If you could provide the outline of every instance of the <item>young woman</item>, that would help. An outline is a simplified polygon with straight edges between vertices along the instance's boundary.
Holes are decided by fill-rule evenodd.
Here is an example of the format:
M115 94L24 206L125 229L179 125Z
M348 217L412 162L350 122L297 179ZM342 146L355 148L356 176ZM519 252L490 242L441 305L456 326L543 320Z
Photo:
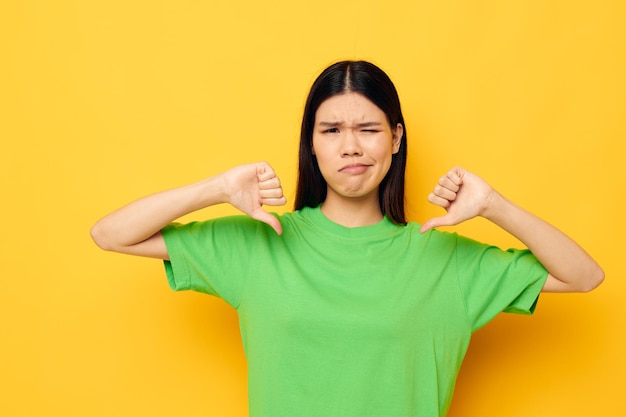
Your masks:
M404 181L407 146L406 130L396 89L383 71L369 62L343 61L330 66L315 80L306 102L301 133L298 184L295 211L278 216L267 213L262 206L279 206L286 203L278 176L266 162L240 166L196 183L143 198L104 217L92 229L92 237L102 249L164 259L169 284L176 290L190 289L218 296L237 309L248 364L250 416L257 417L357 416L362 417L444 416L450 404L455 380L473 332L503 311L531 314L541 291L567 292L592 290L603 281L603 271L583 249L555 228L512 203L477 176L461 168L453 168L439 180L428 200L448 212L421 225L404 220ZM502 250L452 234L436 231L433 227L456 224L477 216L485 217L521 240L529 250ZM219 203L229 203L246 214L183 225L171 223L187 213Z

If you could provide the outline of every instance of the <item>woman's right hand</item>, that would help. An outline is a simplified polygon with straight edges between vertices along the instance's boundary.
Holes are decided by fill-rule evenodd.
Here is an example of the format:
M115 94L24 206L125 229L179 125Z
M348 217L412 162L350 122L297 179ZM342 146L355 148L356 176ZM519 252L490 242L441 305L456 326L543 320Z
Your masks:
M265 162L237 166L223 173L224 189L227 202L250 217L270 225L279 235L283 232L280 222L275 217L264 210L262 205L275 206L281 206L286 204L286 198L283 193L280 180L271 166Z

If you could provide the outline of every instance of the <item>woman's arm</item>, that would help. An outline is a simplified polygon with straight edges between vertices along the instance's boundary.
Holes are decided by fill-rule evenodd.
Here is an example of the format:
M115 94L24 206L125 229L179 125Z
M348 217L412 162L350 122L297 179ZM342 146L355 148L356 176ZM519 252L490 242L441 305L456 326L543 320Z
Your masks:
M477 216L484 217L513 235L527 246L550 273L542 291L551 292L587 292L597 287L604 280L604 273L600 266L575 242L553 226L521 208L497 192L479 177L461 168L456 167L449 171L445 176L441 177L438 184L429 196L429 201L448 210L446 215L428 220L423 225L421 231L424 232L433 227L454 225Z
M102 218L91 228L91 235L96 244L103 249L128 254L165 259L169 258L160 230L179 217L202 208L222 203L229 203L251 217L269 224L280 234L282 230L280 224L276 218L263 210L262 205L280 206L286 203L279 179L269 164L262 162L253 164L239 166L220 174L192 184L148 196L127 205Z

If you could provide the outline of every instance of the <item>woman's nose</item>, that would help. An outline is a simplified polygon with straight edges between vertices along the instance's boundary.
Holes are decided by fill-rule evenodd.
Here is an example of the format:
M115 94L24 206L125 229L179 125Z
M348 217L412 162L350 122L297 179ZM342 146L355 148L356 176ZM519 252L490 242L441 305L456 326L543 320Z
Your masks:
M342 152L341 152L343 156L348 156L361 155L362 151L360 145L358 136L355 132L347 131L343 139L342 144Z

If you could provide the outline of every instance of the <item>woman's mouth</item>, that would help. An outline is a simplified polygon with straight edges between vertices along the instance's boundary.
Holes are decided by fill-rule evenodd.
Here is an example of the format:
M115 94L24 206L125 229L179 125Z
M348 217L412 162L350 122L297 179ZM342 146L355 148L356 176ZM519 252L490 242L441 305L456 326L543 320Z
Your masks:
M365 172L370 166L371 165L362 164L356 163L358 164L350 164L343 167L339 170L339 172L349 174L361 174Z

